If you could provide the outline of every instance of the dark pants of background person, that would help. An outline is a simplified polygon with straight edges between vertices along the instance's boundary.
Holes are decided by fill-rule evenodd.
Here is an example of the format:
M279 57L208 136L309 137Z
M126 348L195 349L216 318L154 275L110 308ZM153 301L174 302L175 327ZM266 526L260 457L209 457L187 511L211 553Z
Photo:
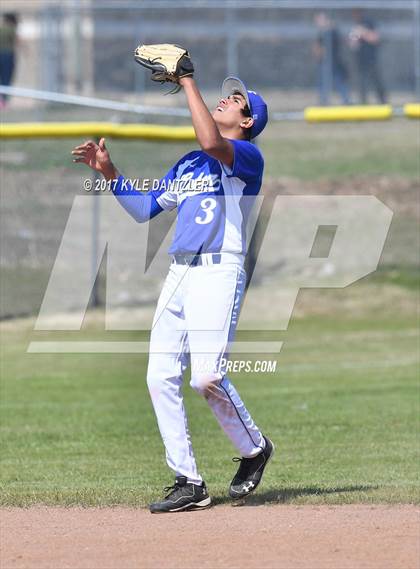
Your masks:
M345 71L340 67L336 67L332 69L331 73L326 73L325 66L321 63L318 69L318 80L319 100L321 105L328 105L330 98L330 92L335 89L339 94L342 100L343 104L347 105L350 104L350 97L347 79Z
M15 67L15 57L13 52L9 51L0 51L0 83L6 86L10 86L12 81ZM5 102L8 98L8 95L0 94L0 99Z
M377 62L368 62L370 63L358 62L360 100L363 105L367 103L369 87L372 87L379 102L386 103L386 95L384 86Z

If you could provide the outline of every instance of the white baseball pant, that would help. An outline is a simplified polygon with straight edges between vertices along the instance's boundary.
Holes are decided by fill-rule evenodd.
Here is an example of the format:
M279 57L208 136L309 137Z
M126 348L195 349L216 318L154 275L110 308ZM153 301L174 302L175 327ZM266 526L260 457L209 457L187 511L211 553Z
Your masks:
M227 359L231 342L233 341L246 281L246 274L238 257L232 254L222 254L222 263L196 266L192 266L172 263L161 293L154 318L151 333L147 381L159 428L165 447L168 466L179 476L186 476L189 482L200 484L202 479L198 472L193 452L183 400L182 387L184 372L191 362L191 387L205 397L219 423L242 457L252 457L259 453L265 444L262 434L255 424L235 388L225 375L223 361ZM211 255L205 253L202 260L211 259Z

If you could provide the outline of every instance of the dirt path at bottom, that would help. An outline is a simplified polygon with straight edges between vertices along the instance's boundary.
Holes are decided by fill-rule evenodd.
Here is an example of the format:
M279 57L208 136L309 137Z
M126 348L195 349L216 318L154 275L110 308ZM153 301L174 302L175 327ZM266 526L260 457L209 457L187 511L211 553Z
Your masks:
M248 506L241 507L219 506L205 511L164 515L151 515L147 510L116 507L99 509L59 508L38 507L27 509L1 509L1 569L19 568L60 569L127 569L132 568L175 569L220 568L275 569L417 569L420 565L420 510L413 506L353 506Z

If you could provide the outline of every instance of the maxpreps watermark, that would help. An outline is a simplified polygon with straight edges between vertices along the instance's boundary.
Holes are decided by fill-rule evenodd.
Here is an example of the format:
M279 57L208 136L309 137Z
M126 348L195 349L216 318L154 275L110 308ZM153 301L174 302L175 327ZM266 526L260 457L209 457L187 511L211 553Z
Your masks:
M213 360L194 358L191 364L191 370L193 374L211 374L220 372L224 375L230 373L275 373L277 366L277 360L229 360L225 358L221 358L215 368Z
M392 219L392 211L372 195L354 196L276 196L262 211L264 196L245 196L240 197L241 208L259 207L256 212L266 219L266 226L241 310L238 330L268 331L287 330L299 291L303 288L344 288L376 270ZM102 261L107 258L103 278L106 288L104 315L106 330L152 330L154 316L148 311L134 309L143 302L138 292L147 287L151 298L158 300L157 280L162 278L162 268L167 262L166 239L174 222L163 215L150 223L137 223L120 205L112 194L97 192L96 208L100 204L100 224L92 206L91 195L75 196L35 325L34 331L74 331L82 329ZM34 353L149 353L149 341L105 340L101 341L89 340L84 336L83 341L65 340L31 341L27 351ZM262 340L233 341L228 352L242 358L273 356L281 351L282 342L270 336ZM274 310L257 310L262 295L272 293L264 285L264 274L275 277L280 300ZM238 195L225 194L212 198L211 206L223 207L226 214L239 211ZM246 359L228 364L233 372L263 373L264 366ZM210 222L212 218L207 195L197 206ZM327 246L320 247L322 233L326 228L334 233ZM161 340L157 352L171 352L172 341ZM220 323L214 322L208 331L210 340L212 331L220 330ZM248 232L251 239L256 226L256 216ZM94 235L93 246L86 246L86 237ZM217 361L217 348L213 352L213 366ZM190 221L204 219L201 214ZM218 187L216 179L210 191ZM271 267L281 267L281 272Z
M166 191L174 193L179 193L191 191L196 192L210 191L216 189L215 182L210 175L203 175L193 179L186 176L179 179L170 180L152 179L145 178L143 179L128 179L124 178L119 185L118 190L120 194L126 192L128 193L134 190L141 192L154 191ZM115 180L97 179L92 179L88 178L83 181L83 189L88 192L94 191L97 192L112 192L116 183Z

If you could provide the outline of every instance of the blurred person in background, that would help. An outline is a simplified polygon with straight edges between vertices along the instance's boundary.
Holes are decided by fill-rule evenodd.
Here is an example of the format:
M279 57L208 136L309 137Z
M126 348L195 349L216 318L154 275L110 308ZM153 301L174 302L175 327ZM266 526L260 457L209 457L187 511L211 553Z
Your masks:
M362 104L367 104L369 86L373 86L378 101L383 104L386 103L386 94L378 63L378 53L381 41L380 35L376 28L375 22L365 17L362 10L356 9L352 11L352 17L355 24L350 33L349 40L350 48L355 52L359 86L360 100Z
M6 86L10 86L14 75L16 58L17 36L18 16L14 13L5 13L2 17L2 21L0 25L0 83ZM5 107L8 96L0 93L0 109Z
M350 104L350 100L348 84L348 75L346 67L341 58L342 42L340 34L331 18L325 12L321 12L314 15L314 22L319 31L317 39L313 47L313 53L318 63L318 79L319 99L320 105L328 105L331 91L336 89L342 99L342 103L346 105Z

